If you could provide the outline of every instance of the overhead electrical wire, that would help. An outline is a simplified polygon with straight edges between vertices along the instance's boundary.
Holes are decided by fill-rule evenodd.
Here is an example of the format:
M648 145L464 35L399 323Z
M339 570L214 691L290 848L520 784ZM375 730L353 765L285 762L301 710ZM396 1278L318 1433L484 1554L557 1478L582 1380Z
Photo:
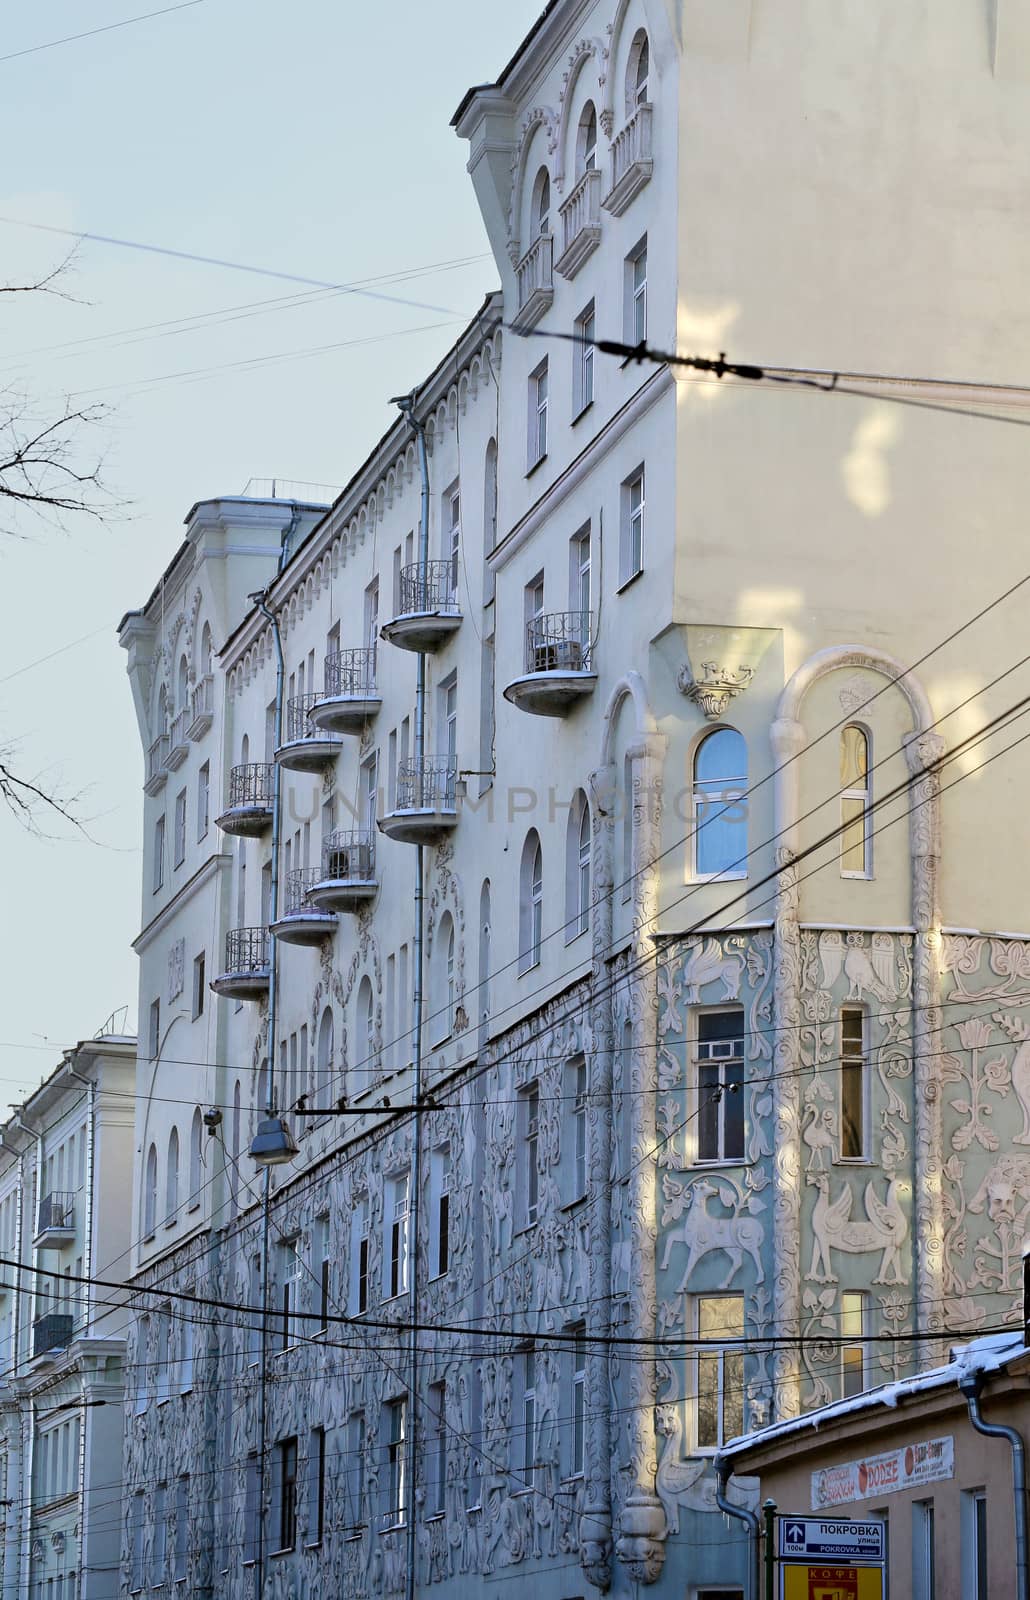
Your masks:
M202 4L205 0L178 0L178 3L157 10L127 18L108 24L14 51L0 56L0 63L52 49L64 44L92 37L186 9Z

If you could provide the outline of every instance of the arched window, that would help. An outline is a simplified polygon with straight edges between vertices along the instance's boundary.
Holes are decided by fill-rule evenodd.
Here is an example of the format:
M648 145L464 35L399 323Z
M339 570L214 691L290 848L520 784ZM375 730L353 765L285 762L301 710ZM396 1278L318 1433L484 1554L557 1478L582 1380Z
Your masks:
M237 1079L234 1086L230 1133L229 1154L230 1158L229 1169L229 1184L233 1208L235 1211L237 1203L239 1175L238 1171L241 1131L241 1083Z
M589 805L584 790L577 790L570 808L566 833L565 872L565 942L569 943L588 928L591 896L591 829Z
M260 1066L257 1079L255 1109L257 1121L267 1114L269 1106L269 1073L267 1059L263 1059Z
M177 1128L173 1127L169 1136L166 1174L165 1221L170 1222L175 1216L178 1208L179 1196L179 1138Z
M158 1194L158 1162L156 1145L151 1143L148 1150L145 1167L144 1196L144 1236L148 1238L154 1234L156 1227L156 1221Z
M868 878L872 875L872 840L871 817L868 811L871 798L869 748L869 738L866 730L856 724L849 724L842 730L840 742L841 829L840 838L840 876Z
M455 931L453 919L449 911L443 912L434 936L431 1005L433 1039L438 1042L450 1036L453 1031L455 1004Z
M478 1012L481 1022L485 1023L489 1019L490 1011L491 922L491 897L490 880L485 879L481 889L479 919L479 931Z
M532 240L549 232L550 210L550 184L549 173L545 167L541 167L534 182L532 198L531 223Z
M639 106L648 100L650 66L648 37L644 31L640 29L634 37L630 51L626 84L627 114L631 114Z
M361 1081L359 1087L365 1087L376 1070L377 1064L375 1046L375 1008L372 984L367 974L362 979L358 989L357 1010L358 1027L357 1044L359 1060L358 1069Z
M198 1106L193 1113L190 1137L189 1168L189 1196L192 1204L198 1204L202 1179L203 1157L203 1120L201 1110Z
M334 1048L334 1018L331 1006L326 1006L320 1022L316 1050L316 1069L314 1091L316 1107L327 1107L332 1085Z
M633 758L627 754L623 763L622 825L622 872L621 899L624 904L631 899L634 889L633 870L634 814L633 772Z
M518 964L520 975L539 964L541 956L543 883L542 870L542 851L539 834L532 828L526 836L521 859L519 894L519 947Z
M248 734L244 734L241 743L241 764L246 765L249 763L250 749Z
M578 127L576 145L575 176L577 180L587 172L595 170L597 162L597 119L596 110L592 101L588 101L583 109Z
M178 672L176 709L181 710L186 706L188 694L188 663L184 653L179 660Z
M449 1034L453 1032L455 1009L455 931L452 921L447 932L447 937L444 953L444 989L445 1011Z
M209 623L205 622L201 636L200 663L200 676L206 676L212 672L212 661L213 653L211 629Z
M695 876L702 878L718 877L731 878L746 877L747 832L746 825L747 752L743 736L734 729L720 728L705 737L695 752L693 779L693 852Z

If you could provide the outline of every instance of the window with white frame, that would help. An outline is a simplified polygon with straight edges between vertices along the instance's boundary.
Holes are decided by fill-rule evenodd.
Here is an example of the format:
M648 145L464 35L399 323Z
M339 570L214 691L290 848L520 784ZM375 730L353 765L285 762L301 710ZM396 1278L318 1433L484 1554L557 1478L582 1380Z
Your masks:
M149 1363L150 1318L145 1315L139 1318L137 1326L133 1369L134 1415L142 1415L147 1410L149 1395L149 1377L151 1369Z
M648 101L648 94L650 70L650 54L647 33L639 29L632 42L630 52L626 86L627 94L627 110L631 112Z
M384 1407L385 1501L383 1520L386 1527L403 1525L407 1520L408 1504L407 1436L408 1431L407 1400L405 1395L389 1401Z
M446 1506L447 1462L446 1385L442 1380L430 1384L428 1390L428 1434L426 1451L428 1472L426 1511L429 1516L443 1515Z
M300 1309L300 1290L303 1273L303 1264L300 1239L297 1237L284 1242L280 1249L280 1350L287 1350L298 1342L299 1325L297 1315Z
M518 970L521 975L538 966L541 958L543 903L542 850L539 834L532 828L527 834L523 847L520 871L519 898L519 939Z
M334 1015L331 1005L326 1005L320 1021L316 1049L314 1092L316 1108L327 1108L331 1094L334 1056Z
M379 580L377 575L366 587L364 593L364 646L369 650L375 653L378 637L379 599Z
M441 802L453 806L455 802L455 786L457 775L457 723L458 707L457 703L458 683L457 672L453 671L439 686L438 701L442 738L442 753L446 758L447 771L446 794L440 797Z
M197 833L198 841L204 838L208 831L210 816L210 762L205 762L200 768L198 774L197 805Z
M840 1325L841 1398L851 1398L862 1393L866 1386L866 1357L864 1340L865 1326L865 1296L862 1292L844 1291L841 1296Z
M865 1042L866 1016L861 1006L845 1006L840 1012L840 1159L860 1161L866 1159L867 1089L866 1046Z
M577 790L570 809L566 833L566 879L565 942L569 943L588 930L591 904L591 821L589 805L584 790Z
M186 834L187 792L184 788L176 796L174 812L174 850L173 867L177 869L184 862L186 853Z
M573 418L577 417L592 403L594 396L594 374L595 304L592 299L576 320L574 325L575 345L573 409Z
M364 1413L352 1412L347 1420L346 1433L346 1456L347 1526L353 1533L365 1525L365 1474L366 1428Z
M645 235L627 256L625 263L624 314L626 343L636 345L647 340L647 239Z
M175 1220L179 1201L179 1137L177 1128L173 1126L169 1135L166 1169L165 1220L166 1225Z
M407 1291L408 1282L409 1176L406 1172L388 1180L386 1188L384 1270L384 1298L391 1299Z
M696 748L693 764L692 802L693 820L691 843L693 877L700 879L731 879L747 877L747 748L742 735L735 729L719 728L706 736Z
M634 836L635 832L634 781L633 758L627 753L623 760L623 786L621 799L622 841L621 901L625 904L631 900L634 888L633 865Z
M306 1523L305 1542L308 1546L319 1545L323 1542L325 1524L326 1478L326 1434L323 1426L314 1426L309 1429L306 1465Z
M520 1367L521 1427L516 1429L515 1443L516 1447L515 1463L523 1490L531 1490L534 1486L537 1456L537 1359L535 1350L530 1346L522 1352L518 1359Z
M151 1238L155 1232L158 1201L158 1162L156 1144L150 1143L145 1168L144 1193L144 1237Z
M585 1323L576 1323L566 1330L574 1336L566 1357L571 1363L571 1391L569 1413L571 1421L570 1434L570 1448L568 1462L569 1476L578 1477L583 1475L585 1468L586 1376L587 1341Z
M587 101L581 113L577 134L575 160L575 177L577 181L587 173L596 169L597 163L597 139L598 121L595 107L593 101Z
M571 537L569 553L569 609L580 616L580 640L585 645L590 642L591 582L591 528L589 522Z
M524 624L527 637L533 637L533 625L538 622L544 611L545 605L545 585L543 572L539 572L524 586L523 597Z
M588 1136L587 1113L589 1100L588 1085L588 1070L585 1056L579 1055L565 1064L563 1094L567 1141L567 1202L571 1203L585 1196L588 1188Z
M371 981L366 974L359 985L357 1000L357 1016L358 1020L357 1041L359 1056L357 1069L360 1074L362 1088L368 1086L373 1080L378 1068L375 1032L375 1000Z
M551 192L549 174L546 167L541 167L538 171L534 182L531 207L531 238L533 242L542 235L549 233Z
M441 1145L430 1153L430 1235L429 1240L430 1276L435 1279L445 1275L449 1270L451 1157L449 1145Z
M446 517L444 559L448 562L450 592L452 601L456 602L459 589L459 567L461 544L461 505L459 484L455 483L447 492L445 498L445 509Z
M624 586L643 570L643 551L645 500L645 473L641 465L621 485L620 557L619 578L620 586Z
M491 942L492 936L491 888L489 878L483 880L480 897L478 989L479 1017L482 1023L488 1022L490 1015Z
M152 888L155 893L162 888L164 880L164 864L166 821L163 814L155 819L154 827Z
M296 1547L297 1522L297 1493L298 1443L295 1435L278 1442L273 1460L273 1526L277 1540L275 1548L279 1551L290 1551Z
M698 1296L695 1304L697 1348L696 1361L695 1447L700 1452L718 1450L727 1440L743 1433L743 1366L744 1298L738 1295Z
M527 465L530 470L543 460L547 453L547 427L549 374L547 357L531 373L529 378L528 401Z
M351 1315L363 1314L368 1308L369 1300L370 1207L367 1194L355 1198L351 1219L350 1282L349 1310Z
M869 741L867 732L855 723L842 729L840 741L840 872L842 877L869 879L872 875L872 819L869 809L871 799Z
M156 1399L160 1405L171 1399L171 1376L170 1365L171 1343L171 1307L168 1303L156 1315L157 1348L156 1357Z
M744 1073L744 1015L742 1007L701 1013L697 1017L697 1034L695 1050L697 1106L697 1160L723 1162L743 1159L745 1154L745 1124L743 1095Z
M989 1600L988 1498L986 1489L981 1487L962 1491L960 1518L961 1544L961 1600Z
M189 1182L189 1208L194 1211L199 1206L204 1162L203 1148L204 1138L203 1118L200 1108L196 1107L191 1121L188 1176Z
M519 1227L529 1227L535 1225L538 1219L539 1195L539 1135L540 1095L538 1083L534 1082L521 1090L518 1098L519 1136L519 1153L518 1190L520 1205Z
M935 1545L935 1523L933 1499L912 1502L912 1600L936 1600Z

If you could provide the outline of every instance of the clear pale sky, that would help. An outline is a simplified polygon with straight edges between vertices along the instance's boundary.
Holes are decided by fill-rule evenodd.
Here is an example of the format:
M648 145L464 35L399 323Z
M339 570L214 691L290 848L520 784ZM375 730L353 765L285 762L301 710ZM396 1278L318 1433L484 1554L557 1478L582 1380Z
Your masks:
M62 1046L91 1035L121 1006L135 1025L137 973L130 942L139 928L142 757L116 625L124 611L142 604L181 538L183 517L197 498L242 492L252 477L340 487L392 417L386 400L422 378L497 279L450 116L468 85L493 79L539 12L541 0L456 0L383 6L313 0L203 0L199 5L0 62L0 102L7 156L0 186L0 217L112 236L235 261L338 284L437 267L405 281L370 286L443 312L339 294L291 304L303 286L100 244L80 244L65 285L76 301L21 295L0 298L1 382L24 387L44 417L73 393L76 405L104 403L108 416L85 445L105 453L105 478L123 506L112 521L70 520L64 530L23 522L24 539L0 539L5 625L0 636L0 743L17 742L17 769L78 796L90 840L61 827L35 840L0 810L0 995L0 1117L55 1066ZM157 8L162 0L54 0L5 10L0 57ZM59 262L73 241L0 221L0 282L25 282ZM275 298L281 304L242 316L239 308Z

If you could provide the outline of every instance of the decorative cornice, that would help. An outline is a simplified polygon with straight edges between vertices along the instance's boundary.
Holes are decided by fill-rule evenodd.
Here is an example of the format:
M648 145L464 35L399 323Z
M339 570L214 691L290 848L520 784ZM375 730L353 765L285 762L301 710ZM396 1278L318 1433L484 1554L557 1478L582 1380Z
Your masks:
M143 929L131 945L134 952L141 955L177 916L183 906L220 871L231 867L232 859L230 854L216 853L209 857L167 904Z

